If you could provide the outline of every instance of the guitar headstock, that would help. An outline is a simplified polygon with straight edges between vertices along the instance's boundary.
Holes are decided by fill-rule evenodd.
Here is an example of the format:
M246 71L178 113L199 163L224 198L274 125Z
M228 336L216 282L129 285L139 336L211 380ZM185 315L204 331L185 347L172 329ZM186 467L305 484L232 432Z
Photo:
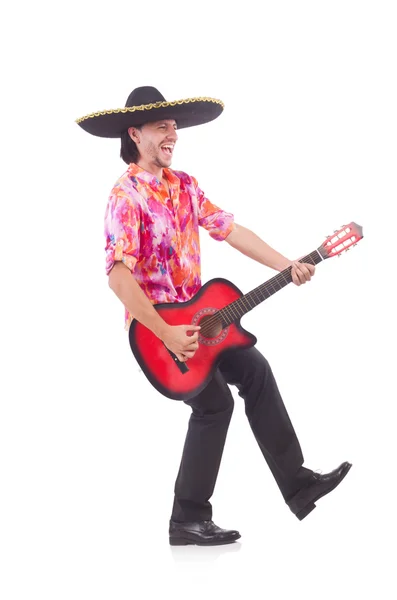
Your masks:
M339 230L335 231L333 235L328 236L321 246L317 249L323 258L324 259L339 255L343 252L347 251L352 246L357 244L363 237L363 228L359 225L353 222L344 226Z

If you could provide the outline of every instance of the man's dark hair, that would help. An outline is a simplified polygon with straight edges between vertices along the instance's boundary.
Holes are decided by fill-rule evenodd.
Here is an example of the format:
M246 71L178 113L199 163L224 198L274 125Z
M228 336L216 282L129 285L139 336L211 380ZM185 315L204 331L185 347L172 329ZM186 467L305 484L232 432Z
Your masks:
M123 132L121 136L121 145L120 156L127 165L128 165L132 162L136 163L139 157L139 152L137 147L135 143L131 138L128 131ZM133 126L140 131L143 125L138 126Z

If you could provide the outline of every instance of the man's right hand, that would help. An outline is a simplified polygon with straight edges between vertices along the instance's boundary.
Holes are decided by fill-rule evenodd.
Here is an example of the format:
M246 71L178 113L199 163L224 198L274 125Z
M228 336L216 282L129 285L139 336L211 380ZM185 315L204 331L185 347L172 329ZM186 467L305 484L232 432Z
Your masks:
M159 337L163 341L167 348L173 352L182 363L193 357L199 346L198 341L198 333L201 328L200 326L186 325L175 326L167 325Z

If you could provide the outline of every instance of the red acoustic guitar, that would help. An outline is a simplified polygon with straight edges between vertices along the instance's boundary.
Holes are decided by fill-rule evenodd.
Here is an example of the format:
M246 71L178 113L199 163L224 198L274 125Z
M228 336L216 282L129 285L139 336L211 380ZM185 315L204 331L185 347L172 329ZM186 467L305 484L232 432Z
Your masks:
M228 351L253 347L258 340L240 326L240 319L248 312L292 281L291 266L245 295L230 281L220 278L213 279L206 283L191 300L183 303L159 304L154 306L165 322L171 325L200 325L199 338L199 347L194 356L186 362L180 362L177 358L154 333L134 319L129 330L129 340L132 352L150 383L163 395L174 400L187 400L197 395L209 382L217 366ZM328 258L339 255L363 238L362 227L352 222L327 238L321 246L299 261L316 264Z

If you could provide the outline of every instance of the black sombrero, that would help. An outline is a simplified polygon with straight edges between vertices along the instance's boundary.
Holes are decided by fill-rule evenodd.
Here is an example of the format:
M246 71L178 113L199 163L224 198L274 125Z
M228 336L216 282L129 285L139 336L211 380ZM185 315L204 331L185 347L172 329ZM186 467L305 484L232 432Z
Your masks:
M199 125L213 120L219 116L223 110L224 104L219 100L205 97L191 98L169 102L165 100L161 93L154 87L147 86L134 89L128 97L125 107L123 108L92 113L76 120L83 129L89 133L100 137L115 138L120 137L122 133L132 126L137 126L152 121L167 119L175 119L178 129Z

